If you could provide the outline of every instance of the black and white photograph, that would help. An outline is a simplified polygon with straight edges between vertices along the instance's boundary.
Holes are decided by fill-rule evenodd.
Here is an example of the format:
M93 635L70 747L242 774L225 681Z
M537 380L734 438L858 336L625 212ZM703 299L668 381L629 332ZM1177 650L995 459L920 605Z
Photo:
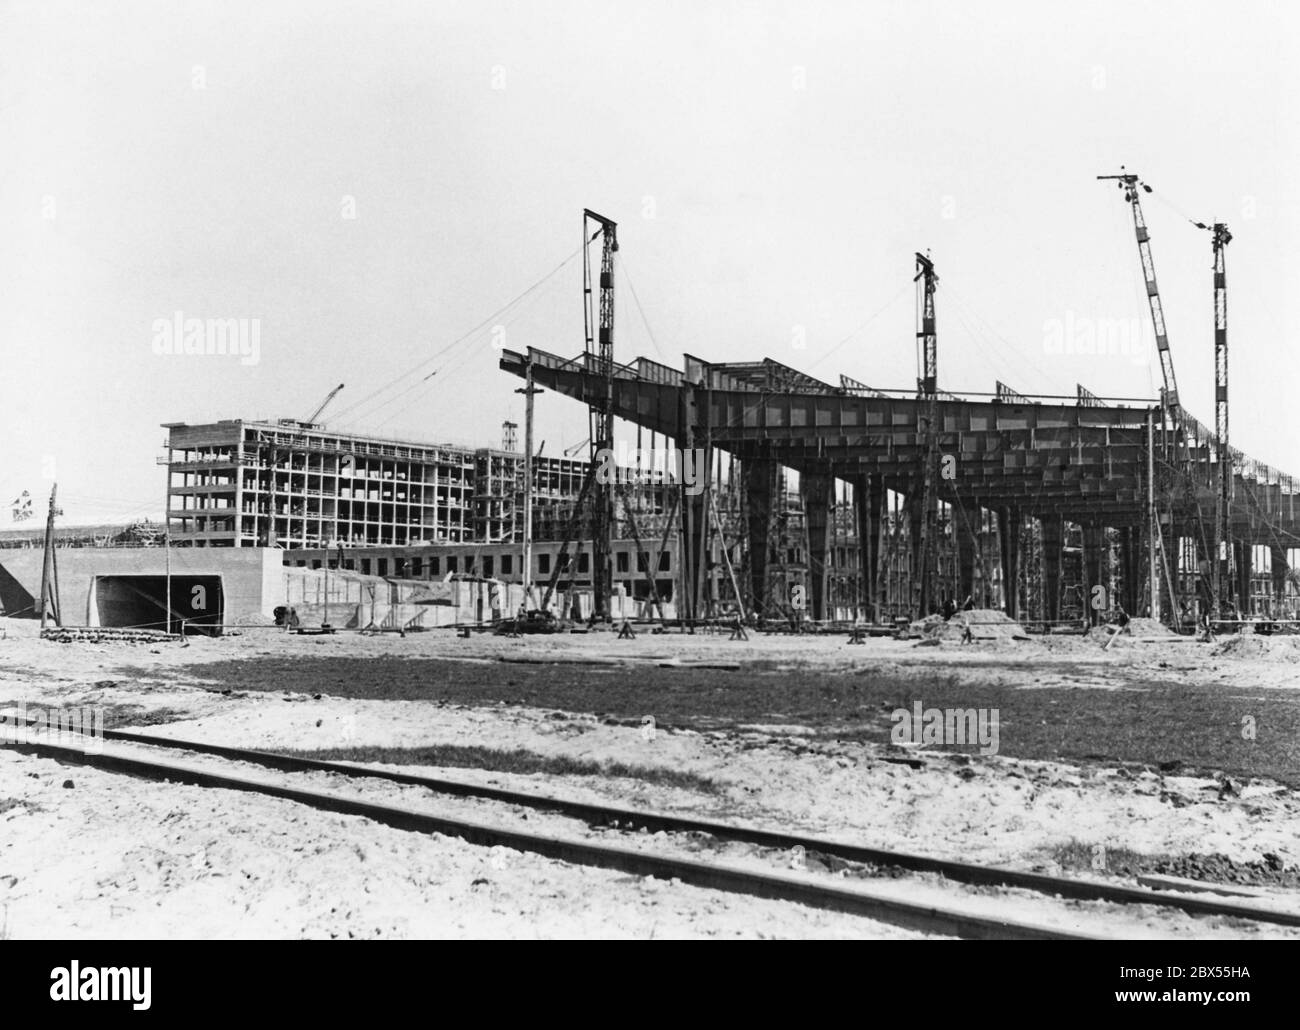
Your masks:
M1116 960L1082 986L1106 1009L1252 1008L1267 988L1236 943L1300 938L1300 354L1290 336L1300 325L1300 7L1279 0L1061 3L1014 0L0 0L0 940L69 946L22 989L47 1004L161 1012L169 941L566 940L1104 941Z

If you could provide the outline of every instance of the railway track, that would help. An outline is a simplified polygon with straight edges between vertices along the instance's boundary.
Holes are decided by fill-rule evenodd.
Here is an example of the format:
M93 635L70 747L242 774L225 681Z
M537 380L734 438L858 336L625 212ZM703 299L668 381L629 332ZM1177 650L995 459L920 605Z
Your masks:
M4 744L21 752L156 780L253 792L298 802L321 810L357 815L397 828L453 836L474 844L506 847L572 863L614 869L637 875L679 880L697 886L844 911L920 931L971 938L1054 939L1097 939L1096 935L997 917L957 906L943 908L904 900L869 888L838 887L805 875L758 871L729 864L654 854L604 843L512 829L370 801L360 797L290 785L178 762L113 752L87 753L83 748L39 739ZM1192 915L1222 917L1300 927L1300 914L1208 898L1179 896L1139 887L1094 882L865 847L741 825L541 795L444 778L388 771L363 766L117 730L104 730L105 739L165 751L186 751L289 773L321 772L420 787L440 794L481 799L558 813L594 826L698 835L789 853L838 858L845 862L939 875L963 884L1031 890L1049 897L1173 908Z

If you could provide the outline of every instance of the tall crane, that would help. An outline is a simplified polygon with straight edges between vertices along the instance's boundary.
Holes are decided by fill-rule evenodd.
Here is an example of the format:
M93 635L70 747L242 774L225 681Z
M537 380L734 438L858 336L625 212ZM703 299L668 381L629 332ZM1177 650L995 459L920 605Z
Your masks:
M1234 484L1229 445L1227 299L1225 249L1233 238L1226 224L1193 222L1196 227L1210 232L1212 236L1214 309L1215 382L1216 492L1215 542L1213 558L1213 602L1216 616L1222 616L1225 602L1231 603L1234 590L1234 558L1231 531L1231 503ZM1224 548L1227 570L1226 583L1218 555L1220 547Z
M584 317L586 369L599 375L598 385L588 393L589 439L563 452L570 457L584 446L590 446L588 470L567 521L553 570L539 607L546 611L561 576L569 567L568 547L577 535L589 502L592 546L593 619L607 622L612 615L613 541L615 484L596 474L604 464L602 457L612 452L614 420L614 256L618 249L615 222L584 208L583 237L584 267ZM593 288L590 246L598 239L602 240L598 285ZM598 294L597 308L593 308L593 294Z
M918 404L918 433L923 443L920 533L913 577L914 607L918 618L926 616L937 602L935 578L938 525L938 503L937 340L934 296L938 280L932 260L919 252L915 254L917 271L913 282L921 282L922 299L917 333L921 362L921 375L918 379L918 395L923 404Z
M1150 244L1150 236L1141 206L1140 195L1154 192L1137 174L1128 172L1122 165L1120 174L1096 176L1098 180L1114 180L1131 208L1140 258L1162 372L1164 401L1173 435L1177 470L1181 474L1188 504L1194 512L1202 550L1208 554L1211 545L1206 533L1196 492L1193 464L1187 441L1187 434L1158 286ZM1217 600L1212 596L1211 605L1217 605ZM1210 564L1217 570L1217 559Z
M592 469L599 465L602 450L608 455L613 449L614 412L613 344L614 330L614 256L618 248L615 222L590 210L584 209L584 317L586 352L600 378L599 392L589 403L590 454ZM612 536L614 524L614 483L596 482L592 491L593 593L593 612L596 619L606 620L611 616L610 598L612 591ZM598 306L594 312L592 305L593 283L591 274L590 245L598 238L602 240L598 286Z

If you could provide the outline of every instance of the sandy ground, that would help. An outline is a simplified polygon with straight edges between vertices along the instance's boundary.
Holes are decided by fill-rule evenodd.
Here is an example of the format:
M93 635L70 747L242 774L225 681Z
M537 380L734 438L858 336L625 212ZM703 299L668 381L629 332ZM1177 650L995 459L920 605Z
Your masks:
M285 801L228 791L155 784L0 751L0 781L11 796L17 786L22 804L0 816L0 918L10 938L137 939L162 938L771 937L913 937L918 936L866 919L557 862L510 850L496 852L451 838L393 830L358 817L325 814Z
M522 654L519 642L483 636L465 642L449 635L293 637L262 633L175 645L56 645L37 640L31 623L0 620L0 707L20 699L58 704L128 704L183 713L183 720L148 729L160 735L260 748L471 744L690 771L723 784L715 796L630 778L506 774L465 769L437 771L445 776L751 823L915 852L1054 872L1046 850L1074 839L1150 853L1214 852L1248 863L1269 854L1300 865L1300 796L1268 780L1246 783L1239 797L1221 797L1215 780L996 757L925 756L922 769L890 761L897 748L813 739L797 725L726 733L660 730L652 736L581 713L562 719L547 710L256 693L223 695L206 690L205 663L271 655L399 655L493 662ZM909 936L868 920L623 876L381 827L245 794L148 783L0 751L0 898L6 934L16 937L645 936ZM1300 687L1300 670L1290 646L1226 649L1190 643L1142 644L1121 640L1107 652L1094 640L1055 638L1009 648L965 648L953 674L1035 689L1069 686L1123 690L1131 680ZM789 670L885 665L918 670L954 661L953 651L885 639L854 647L839 639L755 637L749 641L647 634L617 645L607 634L529 639L524 654L541 661L619 660L632 676L641 661L776 661ZM1058 918L1121 936L1234 936L1249 931L1155 913L1105 911L1066 910ZM1002 914L1031 919L1040 899L989 899ZM349 781L345 789L412 801L407 788ZM932 883L893 881L916 897L953 889ZM1300 892L1278 889L1268 903L1300 910ZM122 677L122 667L141 669L141 678ZM762 864L772 856L729 855Z

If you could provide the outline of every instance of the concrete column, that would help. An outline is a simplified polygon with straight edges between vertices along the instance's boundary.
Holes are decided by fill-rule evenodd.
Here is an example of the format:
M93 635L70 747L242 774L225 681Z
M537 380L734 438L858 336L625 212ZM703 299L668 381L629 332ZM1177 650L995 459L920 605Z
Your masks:
M1060 592L1062 568L1063 518L1058 515L1048 515L1041 520L1042 554L1042 575L1045 617L1052 622L1060 617Z
M978 530L982 509L975 505L954 505L952 509L953 519L953 531L956 545L958 576L956 601L960 607L968 597L973 598L976 606L982 606L982 598L975 598L976 539L974 535Z
M702 574L700 567L700 551L704 533L704 523L703 494L693 496L683 493L680 514L681 595L678 606L679 614L686 618L697 618L702 616L702 612L697 611Z
M1272 545L1270 549L1270 563L1273 595L1274 599L1273 617L1283 617L1286 591L1287 575L1289 568L1287 562L1287 553L1284 548Z
M1084 604L1086 617L1089 625L1097 625L1104 616L1104 612L1095 611L1092 606L1093 588L1099 586L1109 589L1109 583L1105 528L1097 523L1083 526L1083 568L1085 581ZM1104 599L1109 603L1109 596Z
M1249 541L1234 541L1237 574L1236 595L1235 599L1238 612L1244 615L1252 614L1251 580L1253 572L1253 548Z
M1158 574L1160 578L1160 589L1162 593L1162 611L1170 618L1181 619L1182 611L1179 600L1170 594L1169 583L1171 578L1176 590L1180 588L1180 578L1181 538L1169 525L1162 526L1165 551L1165 563L1158 563ZM1166 564L1169 571L1166 575Z
M1137 614L1140 593L1141 571L1134 527L1126 526L1120 529L1120 572L1122 579L1122 585L1120 593L1120 603L1125 611L1131 615Z
M1020 618L1019 601L1019 583L1020 539L1022 519L1019 509L1004 507L998 510L999 543L1003 585L1003 606L1009 617L1016 619Z
M769 459L756 458L743 461L743 474L746 493L747 524L749 540L750 586L754 611L763 613L767 602L767 577L770 546L769 533L772 496L775 490L777 463Z
M876 593L877 569L880 553L880 539L883 514L884 492L879 475L859 475L852 478L861 578L861 590L858 599L871 621L879 621L879 598Z
M830 557L828 549L829 533L829 511L833 499L832 490L834 480L829 474L819 473L813 474L800 472L800 492L805 514L805 521L809 544L809 564L810 596L807 600L809 612L814 620L827 618L827 588Z
M904 501L904 506L907 512L910 553L910 575L913 580L919 579L921 571L921 531L923 518L922 513L922 496L919 486L906 494Z
M706 557L703 552L703 542L706 538L704 491L689 493L683 490L680 516L681 520L681 553L683 561L681 573L682 593L678 606L679 613L684 617L695 619L703 617L701 607ZM686 384L681 388L679 398L677 445L691 451L705 441L697 439L695 430L707 408L705 391L691 384ZM701 464L696 456L697 467L704 475L709 473L711 455L706 453Z
M931 613L930 609L938 609L938 599L930 597L926 580L922 547L922 530L924 517L923 492L920 482L915 482L904 499L908 520L910 554L908 594L904 601L913 618L921 618ZM912 611L913 599L920 597L920 610ZM937 541L934 550L937 554Z
M1208 548L1214 546L1207 542L1201 534L1194 535L1196 559L1196 593L1198 622L1200 617L1210 612L1213 606L1213 561L1219 561L1217 554L1212 559Z

